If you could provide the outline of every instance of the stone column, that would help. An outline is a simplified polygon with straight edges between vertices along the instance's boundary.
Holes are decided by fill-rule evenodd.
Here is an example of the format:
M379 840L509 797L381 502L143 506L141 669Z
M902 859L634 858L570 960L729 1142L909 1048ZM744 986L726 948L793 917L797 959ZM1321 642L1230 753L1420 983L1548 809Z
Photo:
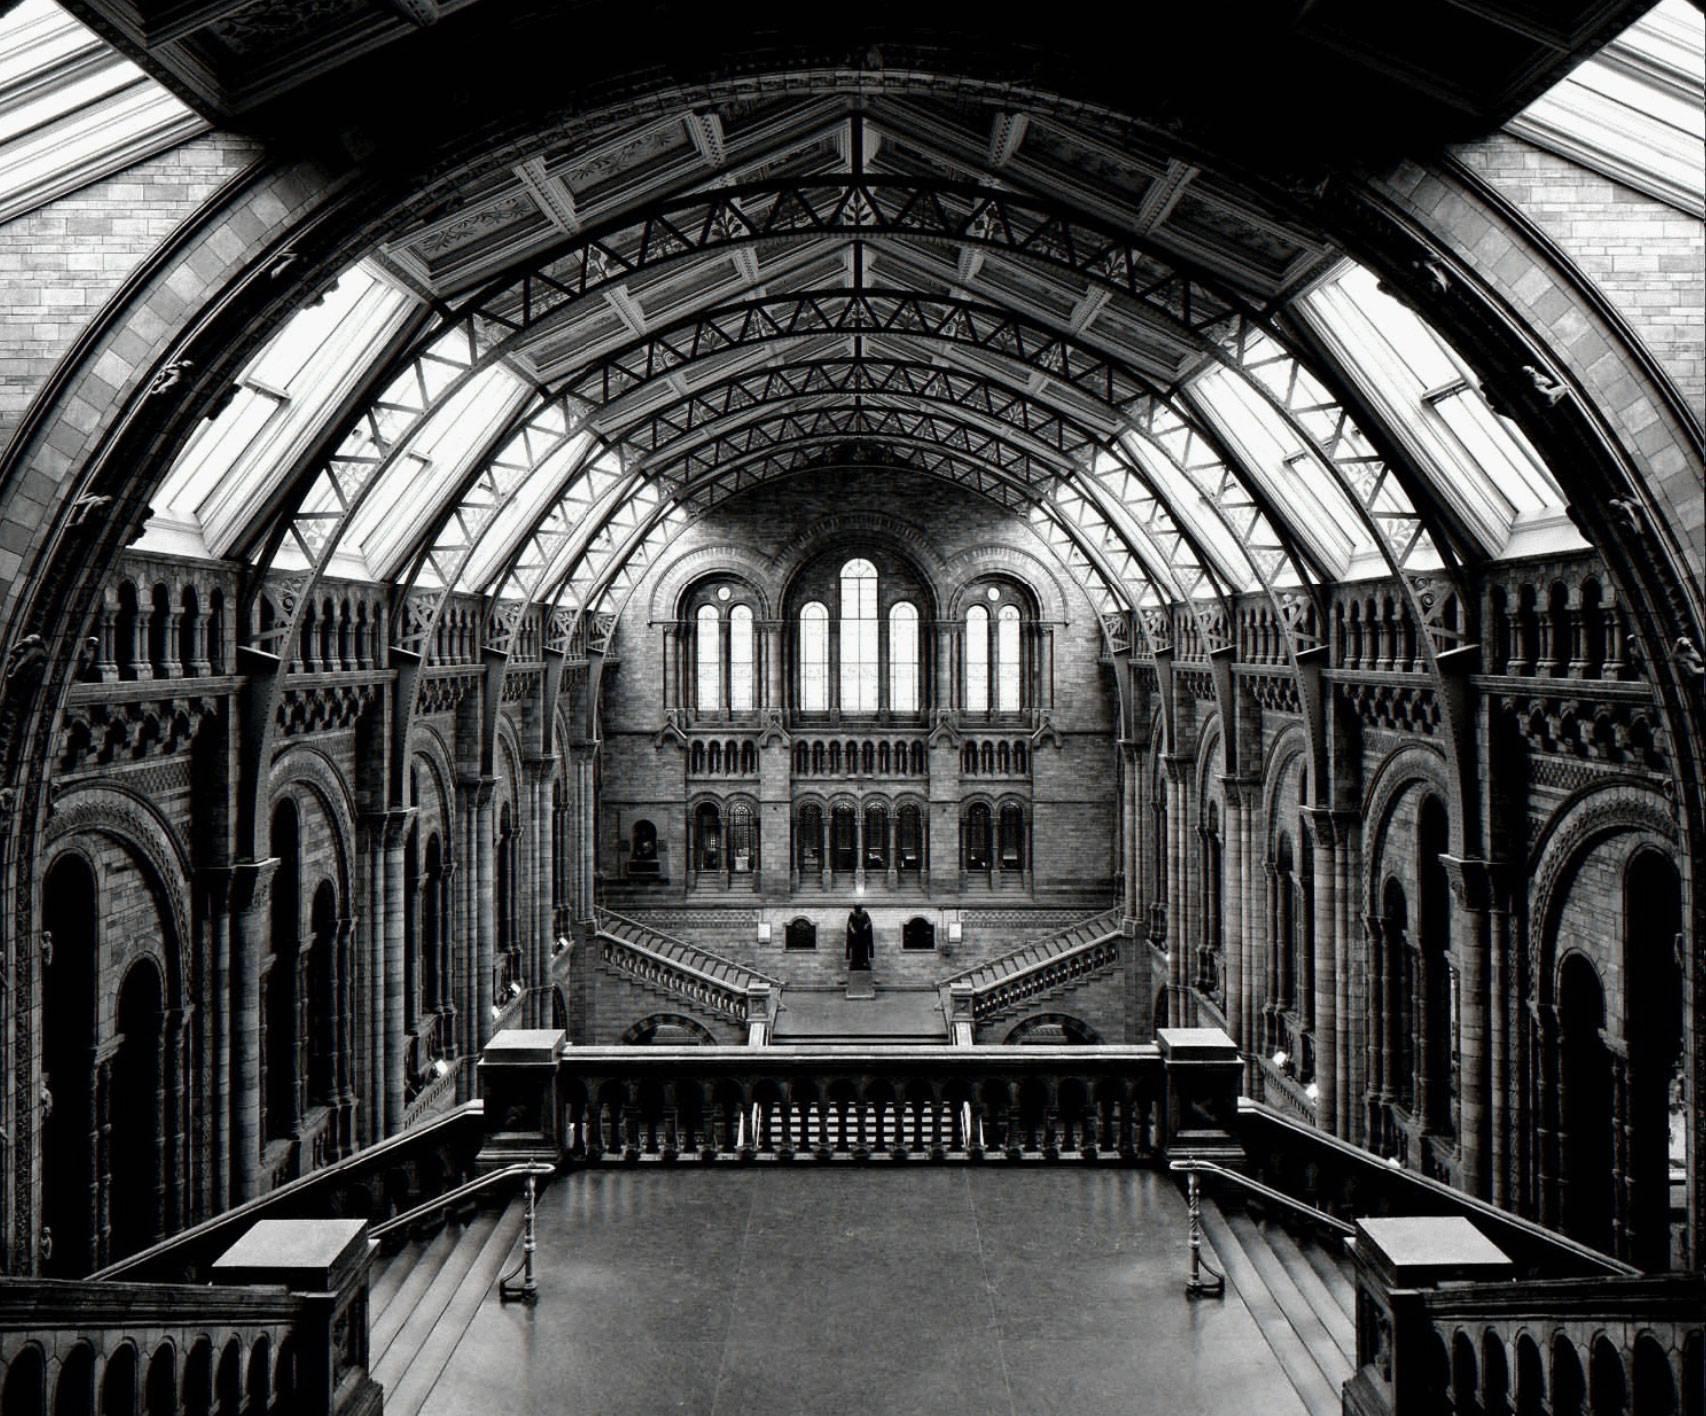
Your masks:
M333 1077L336 1117L335 1127L336 1139L335 1154L339 1159L355 1150L356 1096L353 1073L355 992L351 975L352 956L356 947L357 919L350 917L338 921L334 937L334 1004L338 1014L334 1029Z
M1227 1027L1240 1053L1247 1053L1252 1047L1245 1023L1246 975L1245 970L1243 900L1244 864L1243 797L1238 780L1222 777L1222 790L1224 805L1221 869L1222 920L1220 934L1225 975L1224 992Z
M1388 1098L1387 1083L1386 1029L1388 1024L1387 958L1381 918L1371 913L1364 916L1369 962L1369 975L1366 1044L1368 1051L1368 1080L1365 1095L1365 1110L1369 1118L1369 1142L1372 1149L1381 1137L1376 1130L1383 1133L1384 1123L1376 1120L1383 1115L1383 1102Z
M764 680L764 692L763 709L783 710L784 705L784 671L785 663L783 625L779 622L765 622L761 628Z
M554 756L530 758L526 765L533 825L532 917L534 921L528 967L530 998L527 1014L535 1028L550 1025L550 992L549 967L553 934L551 869L554 853L551 784L556 764Z
M1459 1144L1462 1161L1462 1188L1480 1199L1490 1195L1487 1158L1491 1140L1488 1130L1489 1029L1488 960L1489 911L1496 867L1491 861L1464 859L1447 855L1442 857L1457 908L1453 912L1451 949L1458 969L1459 1087Z
M662 664L662 702L666 715L678 709L680 705L678 670L680 647L680 629L672 622L664 625L661 630Z
M1362 972L1353 953L1352 908L1355 891L1354 869L1359 845L1358 817L1351 813L1335 814L1333 939L1337 980L1337 1012L1335 1033L1337 1135L1360 1143L1359 1108L1355 1102L1363 1086L1363 1058L1355 1037L1363 1007Z
M1490 903L1488 939L1488 995L1490 1010L1487 1050L1490 1096L1488 1122L1491 1146L1489 1159L1492 1203L1502 1208L1510 1208L1514 1194L1515 1153L1510 1141L1519 1127L1519 1115L1512 1096L1512 1025L1516 1004L1516 984L1512 964L1510 892L1506 878L1496 877Z
M1332 811L1321 808L1304 808L1312 833L1314 896L1312 952L1314 987L1315 1081L1318 1087L1317 1124L1324 1130L1335 1135L1339 1128L1337 1047L1339 987L1335 937L1336 899L1335 829Z
M209 1107L211 1153L209 1160L207 1213L220 1213L231 1205L232 1140L232 1058L229 1023L236 1000L231 991L230 893L231 881L229 869L211 868L202 872L206 887L209 934L209 984L205 1043L211 1064Z
M957 637L954 624L939 620L936 625L936 650L934 668L935 692L934 707L938 710L950 711L957 706L955 689L956 677L954 670L954 647Z
M368 913L365 943L360 955L366 1035L364 1084L361 1089L365 1116L363 1132L368 1145L385 1136L385 1114L384 1095L386 1027L385 1010L385 934L387 909L385 831L383 814L368 818L365 831L368 869Z
M1119 744L1122 779L1121 847L1120 857L1123 877L1122 913L1127 921L1139 919L1141 884L1141 852L1138 841L1139 797L1142 774L1142 754L1136 743L1123 739Z
M387 811L384 820L384 854L383 1003L384 1035L380 1092L383 1097L383 1135L396 1135L403 1127L405 1103L405 949L414 942L405 939L404 848L407 832L416 815L415 807Z
M855 889L862 894L866 879L865 840L865 816L862 799L855 802L854 808L855 838Z
M480 777L475 798L475 877L472 894L476 929L476 945L473 962L474 986L473 1054L478 1056L493 1032L493 974L495 963L495 844L493 836L493 795L498 780L494 777Z
M234 1109L233 1126L232 1203L244 1203L260 1194L260 963L266 951L270 932L270 891L278 860L270 858L262 861L242 862L231 867L230 1004L234 1025L231 1031L231 1072Z
M1191 980L1190 965L1191 949L1187 900L1189 870L1185 836L1188 829L1188 785L1192 765L1189 757L1169 753L1163 760L1166 773L1168 831L1166 864L1168 873L1167 928L1171 980L1168 1009L1170 1025L1181 1026L1186 1022L1186 999Z

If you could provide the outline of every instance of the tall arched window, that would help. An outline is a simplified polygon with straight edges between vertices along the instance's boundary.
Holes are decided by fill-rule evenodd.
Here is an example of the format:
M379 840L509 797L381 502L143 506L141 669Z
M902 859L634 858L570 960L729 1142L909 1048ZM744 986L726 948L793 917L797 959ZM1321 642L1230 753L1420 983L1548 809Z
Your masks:
M828 610L821 602L810 602L801 609L800 622L801 709L810 712L824 712L828 710L829 670Z
M983 605L973 605L966 613L965 656L965 707L968 712L987 713L989 706L989 614Z
M1021 706L1021 657L1020 612L1017 606L1009 604L1001 607L997 614L996 655L996 707L999 712L1018 712Z
M889 615L889 698L891 711L898 713L915 713L919 706L919 663L918 612L914 605L905 601L894 604Z
M858 557L844 564L840 578L840 700L842 712L851 713L875 713L878 708L879 684L879 661L877 601L878 583L876 570L870 561Z
M754 630L753 613L749 606L743 604L734 606L730 614L729 629L729 674L728 689L729 707L732 712L750 712L755 704L755 679Z
M700 712L715 712L721 709L721 627L719 613L715 606L705 605L698 610L696 618L696 645L697 667L696 693L697 707Z

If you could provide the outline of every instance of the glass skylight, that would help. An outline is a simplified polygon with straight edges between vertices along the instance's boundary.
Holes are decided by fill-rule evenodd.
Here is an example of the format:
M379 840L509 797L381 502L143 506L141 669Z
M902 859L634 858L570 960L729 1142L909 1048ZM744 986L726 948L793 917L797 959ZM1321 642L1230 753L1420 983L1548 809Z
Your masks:
M1698 215L1706 215L1706 15L1686 0L1664 0L1601 51L1586 60L1507 124L1510 131L1642 192Z
M224 556L247 529L252 515L294 466L342 396L404 319L412 299L360 264L345 273L320 303L299 311L273 337L242 374L228 403L198 428L157 491L141 544L143 548L195 555Z
M1563 497L1534 448L1514 423L1492 411L1467 365L1417 314L1381 290L1371 271L1349 263L1300 302L1301 314L1322 334L1340 363L1371 399L1422 470L1431 474L1441 497L1471 529L1487 554L1509 554L1517 532L1551 531L1558 546L1581 543L1562 515Z

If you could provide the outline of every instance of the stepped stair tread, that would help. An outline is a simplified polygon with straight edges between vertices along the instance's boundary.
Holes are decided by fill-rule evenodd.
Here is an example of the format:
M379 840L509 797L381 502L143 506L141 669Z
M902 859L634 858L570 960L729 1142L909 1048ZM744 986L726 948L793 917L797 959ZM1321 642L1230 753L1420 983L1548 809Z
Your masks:
M1279 1296L1274 1293L1219 1207L1210 1199L1202 1202L1202 1226L1229 1284L1235 1288L1310 1416L1342 1416L1342 1394L1323 1374L1314 1355L1299 1336ZM1294 1285L1282 1281L1291 1302L1301 1307L1302 1300Z
M377 1316L394 1295L427 1247L427 1242L411 1240L390 1254L376 1256L369 1291L369 1311Z
M1355 1365L1355 1328L1352 1313L1331 1290L1310 1258L1313 1245L1298 1242L1290 1233L1271 1222L1263 1227L1263 1232L1270 1246L1351 1367Z
M398 1283L385 1297L382 1307L370 1297L371 1324L369 1345L370 1365L377 1365L422 1296L429 1288L457 1245L461 1230L447 1223L431 1240L412 1241L402 1253L414 1250L414 1260Z
M490 1231L418 1344L407 1365L391 1380L384 1380L386 1416L418 1416L454 1355L483 1301L496 1302L495 1286L522 1237L525 1221L525 1202L518 1196L496 1217Z
M1354 1358L1346 1355L1341 1340L1327 1326L1326 1316L1317 1306L1317 1293L1303 1287L1296 1272L1275 1247L1272 1227L1259 1224L1245 1213L1224 1214L1224 1217L1324 1378L1338 1391L1354 1369ZM1337 1305L1327 1301L1324 1305L1331 1314L1337 1314ZM1350 1345L1354 1355L1354 1336Z
M1348 1255L1337 1244L1331 1250L1314 1246L1300 1246L1305 1257L1337 1305L1354 1325L1356 1293L1354 1266Z
M461 1282L497 1228L499 1214L483 1209L465 1229L454 1235L450 1253L433 1274L430 1282L404 1311L382 1351L375 1342L370 1345L369 1371L388 1390L387 1409L393 1407L389 1395L393 1386L410 1370Z

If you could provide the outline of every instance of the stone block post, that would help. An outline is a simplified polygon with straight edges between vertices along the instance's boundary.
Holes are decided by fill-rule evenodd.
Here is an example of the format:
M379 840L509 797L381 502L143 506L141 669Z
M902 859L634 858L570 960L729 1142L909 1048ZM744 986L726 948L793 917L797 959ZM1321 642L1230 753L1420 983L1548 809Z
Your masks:
M1469 1220L1458 1215L1359 1219L1353 1245L1356 1276L1356 1370L1344 1388L1343 1409L1347 1416L1424 1416L1443 1409L1448 1394L1438 1385L1437 1346L1426 1314L1424 1290L1450 1282L1506 1280L1513 1275L1512 1261Z
M215 1284L276 1285L288 1288L304 1307L297 1325L298 1390L294 1409L309 1416L355 1416L381 1410L382 1391L368 1374L370 1242L365 1221L353 1219L273 1219L258 1221L212 1265L211 1279Z
M503 1029L493 1035L482 1052L476 1069L484 1114L484 1140L474 1163L478 1174L528 1161L558 1164L564 1156L563 1106L558 1065L567 1037L562 1029Z
M1167 1028L1158 1029L1157 1040L1165 1070L1164 1153L1167 1160L1196 1159L1231 1165L1241 1164L1246 1157L1235 1131L1237 1103L1244 1067L1237 1047L1225 1031L1217 1028Z

